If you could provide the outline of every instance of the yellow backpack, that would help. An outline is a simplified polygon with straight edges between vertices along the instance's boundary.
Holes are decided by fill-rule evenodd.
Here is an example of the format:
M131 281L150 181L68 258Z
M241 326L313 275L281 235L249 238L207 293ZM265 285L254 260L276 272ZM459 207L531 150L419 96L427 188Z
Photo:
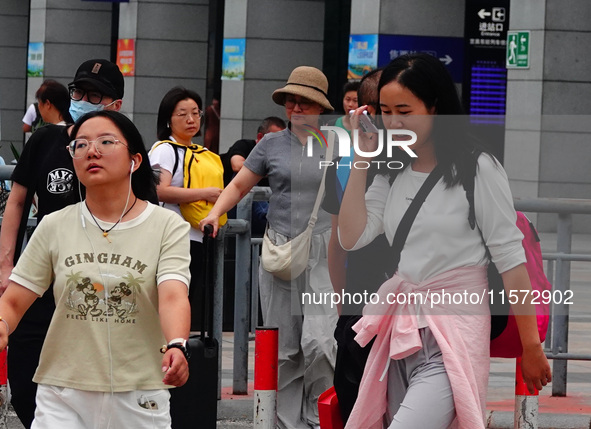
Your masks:
M183 148L185 152L183 172L183 187L197 189L209 187L215 187L223 189L224 185L223 178L223 168L220 157L202 146L195 144L188 146L169 140L163 140L156 143L152 149L153 150L159 145L163 143L168 143L174 146ZM179 203L181 213L185 220L189 222L194 228L198 228L199 222L207 216L211 210L214 204L205 200L188 203ZM178 152L175 148L175 163L172 174L173 177L178 167L179 159ZM219 225L221 226L225 224L227 220L227 215L225 214L219 217Z

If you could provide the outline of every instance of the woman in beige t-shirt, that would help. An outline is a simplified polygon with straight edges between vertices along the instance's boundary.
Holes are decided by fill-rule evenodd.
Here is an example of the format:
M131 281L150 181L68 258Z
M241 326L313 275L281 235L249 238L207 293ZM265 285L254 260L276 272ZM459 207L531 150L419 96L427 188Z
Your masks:
M69 429L108 427L171 428L168 387L184 385L188 377L186 341L189 334L190 311L187 296L189 280L189 225L173 213L145 201L155 192L155 181L140 134L131 121L119 112L100 111L86 114L74 126L69 150L79 182L84 186L86 200L46 216L40 224L10 277L10 283L0 301L0 349L4 349L11 333L28 307L53 283L56 307L44 345L34 381L39 384L36 398L37 408L32 428L59 427Z

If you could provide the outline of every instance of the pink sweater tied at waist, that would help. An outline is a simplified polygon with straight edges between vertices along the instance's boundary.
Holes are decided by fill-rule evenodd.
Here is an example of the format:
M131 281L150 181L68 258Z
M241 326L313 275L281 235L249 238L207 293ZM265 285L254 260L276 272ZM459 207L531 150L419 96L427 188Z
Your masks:
M462 429L484 429L484 424L489 367L490 321L486 267L460 267L438 275L417 285L406 281L396 275L384 283L377 292L380 299L378 303L365 305L363 316L352 328L357 332L355 340L363 347L376 337L367 361L360 386L358 398L346 425L346 429L375 429L382 428L387 406L387 373L391 359L402 360L423 348L418 326L417 311L421 312L423 319L431 330L441 350L445 368L451 384L457 417L451 427ZM420 311L412 300L413 292L415 301L423 302Z

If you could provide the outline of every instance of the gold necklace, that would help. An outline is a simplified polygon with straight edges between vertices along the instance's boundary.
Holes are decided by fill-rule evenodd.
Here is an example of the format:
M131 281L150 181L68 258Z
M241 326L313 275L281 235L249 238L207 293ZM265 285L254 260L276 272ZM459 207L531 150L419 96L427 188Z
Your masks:
M132 210L135 205L137 201L137 197L136 195L134 202L130 208L122 215L112 227L106 230L101 227L89 208L85 199L85 204L92 218L97 226L103 233L103 237L105 237L110 244L112 242L111 241L108 237L109 232L119 224L123 217L124 217Z

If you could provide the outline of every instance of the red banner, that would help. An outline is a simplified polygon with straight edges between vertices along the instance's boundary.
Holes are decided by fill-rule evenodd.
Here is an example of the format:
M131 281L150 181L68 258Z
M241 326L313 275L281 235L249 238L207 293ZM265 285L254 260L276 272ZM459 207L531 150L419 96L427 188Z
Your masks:
M116 62L123 76L134 76L135 68L135 39L119 39L117 46L117 58Z

